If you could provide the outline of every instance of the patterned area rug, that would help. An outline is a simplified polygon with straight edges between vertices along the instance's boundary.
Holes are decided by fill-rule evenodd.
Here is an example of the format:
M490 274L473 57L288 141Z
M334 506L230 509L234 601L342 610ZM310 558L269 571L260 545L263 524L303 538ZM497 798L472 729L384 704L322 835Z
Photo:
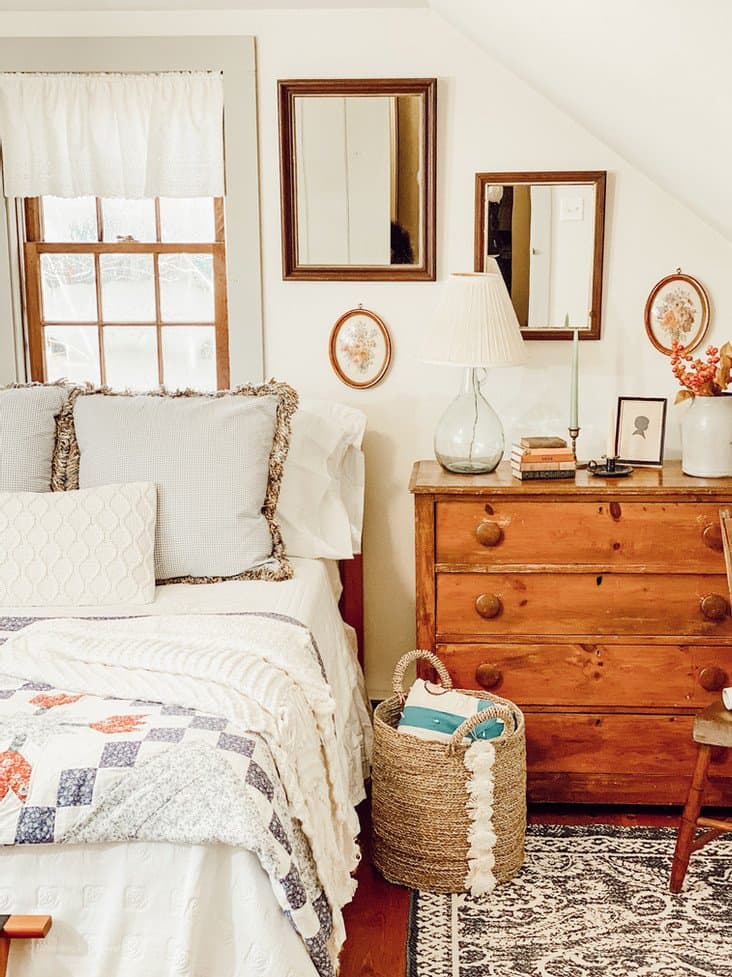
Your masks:
M531 826L527 835L526 860L520 874L510 883L498 886L491 896L445 895L415 892L411 903L406 977L732 977L732 845L729 836L693 854L682 895L673 897L667 888L675 837L673 829L599 827Z

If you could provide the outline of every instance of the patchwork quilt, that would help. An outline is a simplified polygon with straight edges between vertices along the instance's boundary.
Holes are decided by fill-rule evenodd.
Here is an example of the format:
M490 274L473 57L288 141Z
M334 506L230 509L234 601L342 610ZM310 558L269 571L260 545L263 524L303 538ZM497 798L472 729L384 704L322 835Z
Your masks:
M95 622L77 622L83 631L68 633L68 621L59 625L66 633L55 644L53 622L41 624L39 660L34 664L27 652L37 646L17 641L26 628L32 634L34 618L0 618L0 643L8 642L5 651L18 650L16 671L30 671L28 679L6 675L8 655L0 655L0 845L87 843L140 840L241 846L255 853L270 879L275 896L302 939L320 976L334 976L341 939L334 931L334 914L340 922L340 899L329 898L301 818L294 817L265 721L237 722L234 708L197 708L197 698L182 683L176 698L176 668L160 666L171 695L146 698L100 694L119 683L134 682L134 657L121 667L112 656L72 651ZM38 680L49 641L53 650L73 660L71 688ZM161 642L154 622L148 631L136 618L133 644ZM297 622L267 621L268 615L225 615L238 618L259 617L257 634L268 626L302 628ZM311 637L304 644L319 673L323 664ZM208 707L216 697L202 684L200 700ZM118 637L130 622L119 621L116 626ZM151 674L138 666L138 680ZM146 684L155 688L155 673ZM230 620L226 633L238 623ZM95 667L103 677L93 678Z

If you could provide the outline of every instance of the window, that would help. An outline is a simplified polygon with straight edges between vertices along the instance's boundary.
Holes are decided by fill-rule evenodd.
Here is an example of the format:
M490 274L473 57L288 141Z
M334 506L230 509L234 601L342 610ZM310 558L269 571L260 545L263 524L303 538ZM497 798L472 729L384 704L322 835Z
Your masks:
M120 199L42 197L25 200L26 241L24 247L28 338L32 379L51 381L63 378L120 388L145 389L163 385L169 388L222 389L229 386L228 338L223 203L222 198L124 200Z

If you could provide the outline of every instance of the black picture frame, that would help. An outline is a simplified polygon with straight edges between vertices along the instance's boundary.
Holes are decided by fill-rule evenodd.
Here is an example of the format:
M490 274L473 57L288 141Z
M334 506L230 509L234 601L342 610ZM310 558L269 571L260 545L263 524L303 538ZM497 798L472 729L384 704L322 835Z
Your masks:
M648 467L659 468L663 466L666 424L668 402L666 398L640 397L618 397L615 428L614 453L619 461L638 467ZM629 439L636 436L646 441L646 431L653 435L654 451L623 451L623 447L629 445ZM634 415L632 423L634 430L627 434L627 405L638 404L636 411L630 411ZM655 416L651 418L650 405L656 405ZM643 457L630 457L636 454L643 454ZM649 413L636 413L645 409ZM644 443L639 440L638 445Z

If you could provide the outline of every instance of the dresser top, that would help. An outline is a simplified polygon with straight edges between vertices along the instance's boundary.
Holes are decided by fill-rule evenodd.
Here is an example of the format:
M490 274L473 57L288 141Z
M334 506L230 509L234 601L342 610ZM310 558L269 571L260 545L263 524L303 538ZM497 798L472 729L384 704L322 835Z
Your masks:
M436 460L423 460L415 463L409 485L410 492L416 494L475 495L487 494L502 495L569 497L585 496L589 497L606 496L610 494L627 498L661 495L682 498L712 498L732 502L732 478L699 478L684 475L679 461L669 462L659 469L638 468L628 477L614 479L594 476L585 470L577 471L574 479L553 479L522 481L513 477L508 463L503 461L493 473L480 475L462 475L445 471Z

